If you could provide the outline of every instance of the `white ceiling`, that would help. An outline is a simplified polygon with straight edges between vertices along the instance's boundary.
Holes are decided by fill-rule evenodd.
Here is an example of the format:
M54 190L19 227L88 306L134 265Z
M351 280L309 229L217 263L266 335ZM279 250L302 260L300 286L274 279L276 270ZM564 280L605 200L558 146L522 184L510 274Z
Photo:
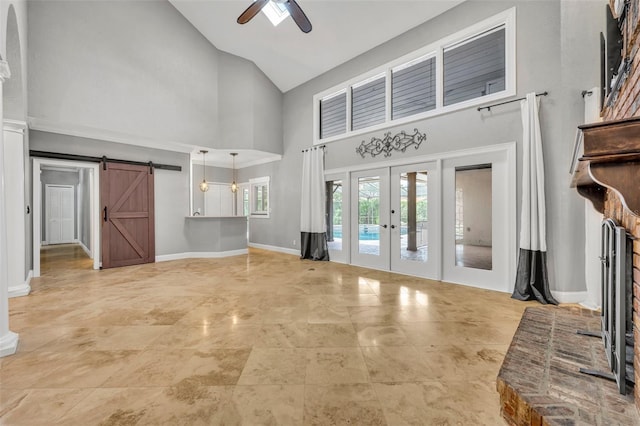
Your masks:
M275 28L264 14L260 13L245 25L236 24L236 19L249 5L252 0L169 0L211 43L219 49L253 61L281 91L285 92L351 59L420 24L429 20L462 2L462 0L296 0L311 21L313 28L309 34L302 33L290 17Z

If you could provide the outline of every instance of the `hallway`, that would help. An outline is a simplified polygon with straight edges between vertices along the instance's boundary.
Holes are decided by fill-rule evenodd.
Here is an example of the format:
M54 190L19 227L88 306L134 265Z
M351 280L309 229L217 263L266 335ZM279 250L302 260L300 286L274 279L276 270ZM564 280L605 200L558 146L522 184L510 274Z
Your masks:
M490 425L501 424L495 378L524 308L531 304L514 301L505 294L333 263L301 261L294 256L252 249L249 255L220 259L183 260L98 271L92 270L86 257L72 246L50 246L42 253L43 277L33 280L31 296L10 300L10 325L21 336L17 355L0 359L0 423L21 425L48 424L295 424L465 424Z

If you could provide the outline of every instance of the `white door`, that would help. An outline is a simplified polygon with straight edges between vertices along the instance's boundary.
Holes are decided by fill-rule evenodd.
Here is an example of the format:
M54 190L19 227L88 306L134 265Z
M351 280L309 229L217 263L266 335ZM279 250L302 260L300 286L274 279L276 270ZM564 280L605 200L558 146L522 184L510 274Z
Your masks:
M510 187L513 183L509 176L506 152L486 154L443 160L443 219L442 223L443 255L443 281L465 284L505 292L511 291L513 285L510 267L512 263L510 253L516 250L512 247L516 237L512 231L513 208L510 204L510 194L514 191Z
M355 265L385 270L390 270L390 237L389 180L389 168L383 168L354 173L351 176L351 263Z
M47 220L46 227L46 239L48 244L53 244L70 243L74 241L75 202L74 201L74 190L73 186L56 185L46 185L46 216Z
M391 205L390 216L391 260L390 270L406 274L437 279L440 256L439 228L439 176L436 162L429 162L395 167L391 168Z

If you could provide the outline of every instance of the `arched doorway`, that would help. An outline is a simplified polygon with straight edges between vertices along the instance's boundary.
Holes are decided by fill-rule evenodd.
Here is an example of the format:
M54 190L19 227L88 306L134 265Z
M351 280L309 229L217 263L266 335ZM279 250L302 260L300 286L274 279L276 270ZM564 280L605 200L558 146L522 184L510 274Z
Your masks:
M0 112L0 153L3 159L0 163L0 217L0 279L0 356L10 355L16 352L18 343L18 335L9 330L8 302L9 290L15 279L20 287L19 291L28 294L28 284L27 271L30 267L27 254L30 250L26 244L29 233L26 201L28 197L29 180L27 163L28 157L28 145L26 123L26 97L23 81L23 59L18 21L14 6L9 4L6 16L5 54L6 60L0 55L0 95L2 95L2 108ZM4 133L11 128L18 131L8 135ZM15 247L16 241L23 245ZM14 263L18 259L18 266ZM8 153L12 158L7 158Z
M7 245L12 248L8 252L8 277L9 297L23 296L29 294L30 290L31 251L28 246L31 235L29 197L30 182L28 147L28 132L26 122L26 114L22 59L22 49L15 7L10 5L7 12L6 56L10 69L11 77L5 81L3 89L3 134L4 142L3 153L5 181L12 183L5 186L7 237Z

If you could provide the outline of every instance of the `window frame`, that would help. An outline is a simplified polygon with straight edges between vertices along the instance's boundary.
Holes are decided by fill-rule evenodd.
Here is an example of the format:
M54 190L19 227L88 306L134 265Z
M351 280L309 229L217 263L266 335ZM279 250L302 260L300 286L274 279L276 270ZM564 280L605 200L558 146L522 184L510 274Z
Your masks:
M387 63L314 95L313 100L313 141L314 145L327 143L424 119L508 98L516 95L516 8L513 7L502 12ZM500 26L504 26L505 32L505 90L471 99L447 106L443 106L444 98L443 51L447 48L462 44L473 38L491 31ZM436 105L434 109L413 115L392 120L391 115L392 101L391 94L392 70L402 67L411 62L421 59L425 60L435 57L436 75ZM386 104L385 122L372 126L352 131L352 92L351 87L380 75L386 74L385 104ZM320 100L346 90L346 120L347 126L345 133L321 139L320 134Z
M270 186L270 179L269 175L264 177L249 179L249 189L250 209L249 213L251 218L270 218L271 206L270 198L271 193ZM254 189L260 187L264 187L265 186L267 187L266 202L266 210L257 210L256 207L257 200L256 198Z

